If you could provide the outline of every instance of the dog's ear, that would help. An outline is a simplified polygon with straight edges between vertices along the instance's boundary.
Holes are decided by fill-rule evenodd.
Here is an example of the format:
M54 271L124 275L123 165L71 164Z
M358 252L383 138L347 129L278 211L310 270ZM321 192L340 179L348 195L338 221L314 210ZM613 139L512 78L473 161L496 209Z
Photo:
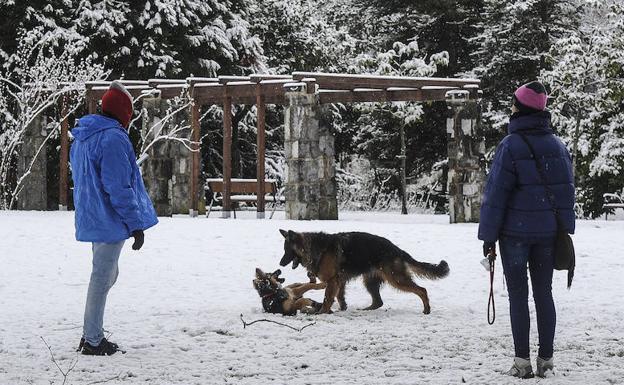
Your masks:
M303 241L303 237L301 234L291 230L289 230L288 233L288 237L287 237L290 241L298 243L302 243Z
M265 274L261 269L257 268L256 269L256 275L258 278L262 278L266 275Z
M273 276L278 277L280 276L282 272L280 271L282 270L279 269L275 270L272 274Z
M290 232L282 229L279 229L280 232L284 238L288 239L289 233Z

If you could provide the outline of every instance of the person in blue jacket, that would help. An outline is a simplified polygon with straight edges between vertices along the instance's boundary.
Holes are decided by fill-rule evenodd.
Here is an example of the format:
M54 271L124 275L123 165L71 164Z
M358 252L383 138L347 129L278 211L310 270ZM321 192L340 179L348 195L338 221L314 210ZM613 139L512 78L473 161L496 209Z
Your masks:
M118 260L126 238L134 237L133 250L139 250L144 242L144 231L158 223L154 208L144 186L127 130L133 112L132 97L121 82L114 81L102 97L102 114L90 114L79 119L77 125L71 132L74 139L70 153L70 160L74 185L75 225L77 241L92 242L93 262L84 315L83 336L78 350L87 355L111 355L119 350L118 345L109 341L104 337L103 322L107 294L118 278Z
M483 241L483 252L485 256L495 252L498 240L509 295L511 324L515 350L514 364L507 374L517 377L529 378L534 376L530 360L527 262L530 274L537 317L539 348L536 364L537 376L544 377L549 372L553 372L553 348L556 320L555 308L551 290L554 262L554 239L558 227L551 201L553 201L561 219L561 224L570 235L575 231L575 215L574 211L575 193L571 157L565 146L550 127L550 113L546 110L547 94L543 85L535 81L522 86L514 92L511 118L508 127L508 134L498 146L487 181L482 202L478 238ZM520 135L524 135L534 149L536 156L543 166L547 184L552 195L548 197L529 147Z

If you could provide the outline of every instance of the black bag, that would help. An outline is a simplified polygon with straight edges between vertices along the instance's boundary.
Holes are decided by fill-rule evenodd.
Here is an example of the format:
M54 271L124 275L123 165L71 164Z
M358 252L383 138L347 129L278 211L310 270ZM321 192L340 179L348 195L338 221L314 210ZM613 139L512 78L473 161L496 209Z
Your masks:
M545 173L542 165L539 161L532 146L524 134L517 133L523 140L529 148L532 157L536 163L536 167L550 203L556 219L557 227L554 252L554 268L557 270L568 270L567 283L568 290L571 286L575 269L575 252L572 239L563 225L557 208L555 204L553 193L547 183Z

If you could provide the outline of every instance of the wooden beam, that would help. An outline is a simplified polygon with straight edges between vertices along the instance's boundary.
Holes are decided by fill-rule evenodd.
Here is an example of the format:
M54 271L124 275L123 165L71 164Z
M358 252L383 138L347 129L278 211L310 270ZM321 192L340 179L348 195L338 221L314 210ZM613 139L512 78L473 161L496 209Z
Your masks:
M191 153L191 170L190 203L189 212L190 216L194 217L198 214L200 167L200 151L201 147L199 142L200 140L200 124L199 120L200 116L200 105L196 103L193 103L191 109L191 135L192 141L190 146L193 151Z
M377 102L412 101L418 102L429 101L445 101L446 92L457 88L445 87L426 89L378 90L364 90L344 91L322 90L318 91L320 103L324 104L331 103Z
M69 155L69 138L68 134L69 128L68 116L67 95L64 95L61 99L61 118L60 149L59 172L59 210L66 211L68 208L68 197L69 185L68 181L69 173L68 169Z
M177 97L184 96L188 89L188 85L186 83L182 84L164 84L156 86L156 90L160 91L160 99L171 99Z
M460 87L470 84L480 84L480 80L476 79L427 78L425 77L409 77L365 75L339 74L304 72L294 72L293 77L296 81L300 81L305 78L314 78L321 89L343 89L366 88L379 88L398 87L421 88L427 86L437 86Z
M218 97L196 97L193 99L202 105L223 105L223 96ZM265 105L284 105L286 102L284 96L265 96ZM239 97L235 98L231 97L233 104L250 105L256 105L256 100L255 96L251 97Z
M306 90L307 94L313 94L316 92L316 88L317 82L316 84L316 79L312 78L304 78L300 81L305 84L306 84Z
M187 84L192 88L197 84L203 83L201 84L210 83L218 83L219 79L217 78L194 77L187 77L186 80Z
M127 80L121 79L120 82L126 86L135 86L139 85L148 86L148 81L146 80ZM108 87L113 82L111 81L89 81L85 83L85 84L87 88L100 87L104 86Z
M257 119L257 188L257 218L265 218L265 157L265 118L266 108L264 100L264 96L262 90L262 86L259 82L256 86L256 97Z
M285 80L292 79L292 75L280 75L260 74L253 74L249 76L251 82L258 83L264 80L279 80L283 79Z
M264 80L259 83L255 83L248 81L235 81L227 83L228 95L232 98L232 102L236 104L255 104L257 89L256 85L259 84L262 93L267 99L265 103L274 104L268 101L269 98L274 102L279 102L281 97L283 98L284 92L283 85L289 83L290 79L277 79L275 80ZM197 83L192 90L192 97L200 100L204 103L211 103L218 99L219 103L223 98L225 85L217 83Z
M220 84L227 84L231 82L245 81L249 81L251 77L245 76L219 76L218 79Z
M274 79L272 80L263 80L260 84L263 95L267 96L284 95L285 91L284 90L284 85L292 82L292 79Z
M142 95L144 91L150 91L153 89L146 85L130 85L125 87L134 99ZM100 100L104 94L109 88L108 86L95 86L91 88L88 88L88 92L90 92L92 98Z
M149 79L147 83L149 87L153 88L157 88L160 85L173 85L180 84L184 85L188 83L186 79L171 79L151 78L153 79Z
M222 202L223 206L223 218L230 218L231 204L230 198L231 194L232 157L231 149L232 145L232 99L228 94L228 90L225 86L223 98L223 171L224 189Z
M218 81L219 79L215 77L196 77L192 76L186 78L186 82L190 84L201 83L219 82Z

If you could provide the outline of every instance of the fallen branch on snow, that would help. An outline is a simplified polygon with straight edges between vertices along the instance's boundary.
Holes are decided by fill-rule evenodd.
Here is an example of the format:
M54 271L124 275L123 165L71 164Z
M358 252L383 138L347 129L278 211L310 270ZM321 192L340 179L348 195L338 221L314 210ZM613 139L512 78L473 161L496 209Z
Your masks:
M41 339L44 343L48 349L50 353L52 362L54 363L63 376L63 380L62 384L65 385L67 381L68 377L70 373L76 366L78 362L78 358L71 362L67 370L65 371L63 370L55 358L50 346L42 336L40 336Z
M273 323L278 325L283 326L298 332L302 332L305 328L312 326L316 324L316 322L313 322L304 326L300 328L298 328L279 322L267 319L260 319L249 322L249 323L244 320L243 315L242 313L240 316L244 328L259 322L266 322Z
M87 385L101 384L104 383L120 379L121 375L121 373L116 376L104 380L100 380L87 383Z

